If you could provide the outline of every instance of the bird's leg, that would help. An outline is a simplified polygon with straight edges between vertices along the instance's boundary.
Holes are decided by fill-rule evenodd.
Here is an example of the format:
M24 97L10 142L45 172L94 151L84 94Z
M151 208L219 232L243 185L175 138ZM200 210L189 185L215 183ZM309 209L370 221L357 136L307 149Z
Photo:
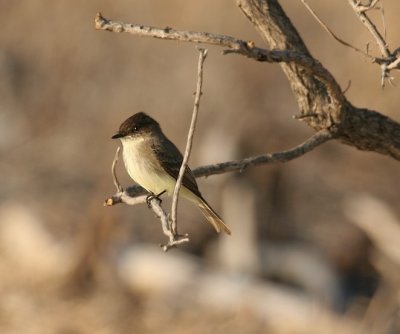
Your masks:
M153 199L157 199L159 201L160 205L162 201L160 197L162 195L167 191L165 190L163 191L156 195L157 194L151 193L146 197L146 201L148 208L151 208L151 202Z

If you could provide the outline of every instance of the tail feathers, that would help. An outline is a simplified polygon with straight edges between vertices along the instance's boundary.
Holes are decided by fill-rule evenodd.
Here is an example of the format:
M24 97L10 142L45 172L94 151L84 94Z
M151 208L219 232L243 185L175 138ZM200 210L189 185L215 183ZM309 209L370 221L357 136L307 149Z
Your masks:
M207 219L207 220L215 229L218 233L222 230L222 232L223 230L226 234L231 235L231 231L218 215L209 205L205 200L202 200L198 205L199 208L203 214Z

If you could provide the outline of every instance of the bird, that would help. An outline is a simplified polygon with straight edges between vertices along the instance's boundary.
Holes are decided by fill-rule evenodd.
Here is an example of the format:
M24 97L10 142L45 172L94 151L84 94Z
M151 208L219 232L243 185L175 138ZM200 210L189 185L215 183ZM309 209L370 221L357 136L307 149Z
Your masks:
M123 159L125 167L130 177L138 184L149 192L151 196L158 197L165 192L169 197L173 195L176 182L183 159L182 155L178 148L171 142L163 132L158 122L147 114L143 112L138 112L128 118L121 124L117 133L111 139L120 139L123 147ZM192 202L198 207L207 220L214 228L218 234L221 230L230 236L231 231L221 218L212 208L204 198L200 192L196 181L191 169L187 166L184 174L180 191L180 195Z

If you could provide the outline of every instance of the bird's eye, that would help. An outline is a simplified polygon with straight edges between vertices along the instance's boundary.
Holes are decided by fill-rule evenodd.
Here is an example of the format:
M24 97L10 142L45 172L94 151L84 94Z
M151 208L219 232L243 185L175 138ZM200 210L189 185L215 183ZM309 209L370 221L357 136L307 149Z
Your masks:
M134 126L133 131L136 132L138 131L138 127L136 126Z

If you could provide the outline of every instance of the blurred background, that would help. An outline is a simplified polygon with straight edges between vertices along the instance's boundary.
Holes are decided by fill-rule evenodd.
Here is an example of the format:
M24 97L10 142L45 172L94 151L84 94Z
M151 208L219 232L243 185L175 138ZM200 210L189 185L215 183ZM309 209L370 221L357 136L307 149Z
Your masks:
M103 200L115 192L109 169L119 142L110 139L124 119L139 111L145 111L160 122L165 133L183 150L190 121L196 82L198 52L194 45L94 30L94 16L99 10L106 18L140 24L227 34L262 44L256 32L232 1L135 0L57 1L0 1L0 175L0 333L55 333L59 334L120 333L400 333L400 269L400 208L398 204L400 184L399 163L387 157L359 151L333 141L290 163L265 166L199 180L200 190L233 231L232 236L216 235L194 206L180 200L179 215L180 232L190 233L190 243L164 254L158 245L165 241L159 222L145 205L103 207ZM279 65L258 63L240 56L222 56L220 48L208 47L209 53L205 66L203 95L195 141L190 163L192 167L287 149L305 140L314 132L291 116L298 114L297 105ZM304 39L312 54L330 70L343 88L351 84L346 94L355 105L376 110L399 121L400 88L391 86L380 89L380 69L352 50L339 44L324 32L298 0L280 2ZM337 35L355 46L377 52L373 39L358 20L346 1L332 3L309 0L310 4ZM400 32L398 28L399 1L389 0L384 2L387 40L392 49L399 46ZM120 163L117 169L123 187L132 184ZM382 31L381 13L375 10L371 16Z

